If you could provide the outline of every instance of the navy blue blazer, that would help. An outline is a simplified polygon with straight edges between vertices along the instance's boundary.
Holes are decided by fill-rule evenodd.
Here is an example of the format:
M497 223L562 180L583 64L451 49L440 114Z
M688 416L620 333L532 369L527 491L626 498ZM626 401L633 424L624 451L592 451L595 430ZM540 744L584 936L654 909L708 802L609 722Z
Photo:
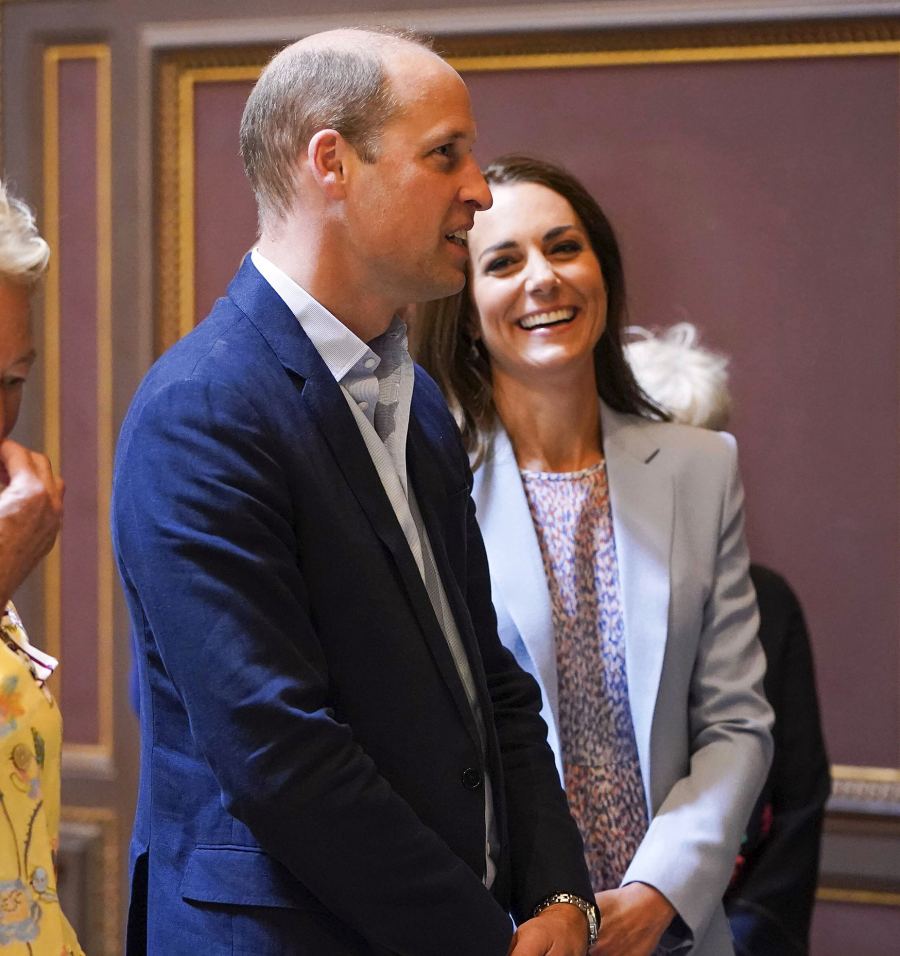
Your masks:
M252 953L256 956L362 956L368 954L505 956L512 931L507 911L521 921L544 896L561 889L590 897L590 885L541 719L539 690L498 641L485 556L470 497L471 475L455 426L433 381L417 369L408 444L410 477L470 662L488 729L482 746L466 697L411 553L340 388L289 310L247 259L209 317L158 361L141 385L124 422L117 453L113 507L113 541L132 621L141 696L141 781L132 846L127 956ZM484 775L491 773L503 850L493 893L484 888Z

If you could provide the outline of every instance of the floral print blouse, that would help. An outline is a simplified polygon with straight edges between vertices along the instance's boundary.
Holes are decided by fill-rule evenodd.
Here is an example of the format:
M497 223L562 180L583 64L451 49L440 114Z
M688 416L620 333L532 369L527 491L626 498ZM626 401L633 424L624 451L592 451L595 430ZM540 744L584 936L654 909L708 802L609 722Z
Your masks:
M56 891L56 864L60 811L60 760L62 724L58 708L44 684L57 662L31 646L13 605L6 606L0 619L0 805L0 956L84 956L73 930L62 913Z
M538 538L550 594L558 676L560 737L565 784L571 809L583 839L594 892L618 887L647 829L647 811L630 709L625 661L625 633L608 486L604 462L578 472L555 473L522 471L522 480Z

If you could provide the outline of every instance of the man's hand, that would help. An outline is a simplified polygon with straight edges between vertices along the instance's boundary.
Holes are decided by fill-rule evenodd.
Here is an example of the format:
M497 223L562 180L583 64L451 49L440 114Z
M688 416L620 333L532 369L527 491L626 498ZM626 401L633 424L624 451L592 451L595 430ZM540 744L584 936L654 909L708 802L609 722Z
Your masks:
M525 922L518 927L510 946L508 956L583 956L587 953L588 927L587 917L578 907L570 903L558 903L548 907L537 916Z
M32 451L9 439L0 442L0 479L5 478L7 482L0 492L0 611L5 606L14 592L51 548L56 538L62 518L64 486L63 480L53 475L49 460L44 455Z
M596 894L596 901L601 913L601 924L598 942L591 950L590 956L650 956L656 947L662 935L676 914L676 910L660 892L647 884L635 882L620 888Z

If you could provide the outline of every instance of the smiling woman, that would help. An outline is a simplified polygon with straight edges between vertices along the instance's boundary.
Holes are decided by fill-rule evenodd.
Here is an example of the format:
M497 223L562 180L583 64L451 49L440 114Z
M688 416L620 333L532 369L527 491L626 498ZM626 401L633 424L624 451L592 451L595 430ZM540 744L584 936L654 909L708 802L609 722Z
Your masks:
M494 394L497 383L485 339L491 335L479 326L470 292L477 283L487 295L508 296L510 284L530 266L522 260L530 242L535 245L537 226L525 212L528 202L539 202L541 221L547 219L546 233L540 233L541 256L549 269L543 281L561 285L562 279L548 264L553 258L566 273L592 267L594 288L603 299L602 309L590 304L592 324L600 322L592 350L595 378L590 379L591 392L617 411L653 419L668 417L641 392L622 353L621 335L625 313L625 280L619 248L613 229L601 208L578 180L560 168L529 157L513 156L497 159L483 171L494 196L495 209L477 216L478 229L470 231L470 291L423 307L423 320L413 330L413 342L420 360L441 386L459 424L473 462L479 463L485 451L485 439L497 421ZM547 324L547 318L540 319L541 311L560 304L538 293L533 311L539 317L521 316L524 325ZM525 227L526 234L520 244L511 231ZM506 219L511 212L517 217L514 223Z
M605 328L607 305L602 268L576 213L563 196L538 183L514 183L495 186L493 210L479 218L469 237L472 261L471 293L481 319L473 334L490 356L495 403L506 405L504 393L519 386L530 389L550 388L562 378L567 384L582 376L587 394L595 394L593 352Z
M458 297L424 308L416 323L417 357L443 388L476 468L473 496L490 563L493 597L502 641L541 684L549 736L582 838L602 919L597 955L648 956L657 948L691 944L696 956L722 956L733 949L721 902L743 830L771 759L771 711L761 693L764 662L756 636L757 616L743 533L742 495L732 436L676 426L640 391L623 357L624 276L617 242L606 216L584 188L565 169L515 155L497 160L484 171L495 200L469 233L469 289Z

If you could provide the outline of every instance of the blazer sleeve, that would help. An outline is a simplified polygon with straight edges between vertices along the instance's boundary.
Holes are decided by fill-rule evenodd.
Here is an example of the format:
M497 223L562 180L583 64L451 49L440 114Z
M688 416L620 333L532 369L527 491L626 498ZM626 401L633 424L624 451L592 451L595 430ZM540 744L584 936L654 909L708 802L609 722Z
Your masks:
M706 599L689 692L689 762L684 776L676 782L657 809L623 882L642 881L659 889L674 906L681 920L673 923L672 944L702 938L728 884L745 825L765 778L772 756L772 712L761 690L766 661L757 637L758 623L756 600L748 572L749 562L743 527L743 496L734 441L729 435L712 584Z
M336 916L388 951L436 956L451 952L490 956L505 956L512 931L509 918L473 872L391 787L354 739L352 728L337 721L328 704L329 674L306 603L304 582L298 567L290 491L267 420L248 398L229 386L190 379L169 384L148 399L119 450L113 528L125 584L139 598L141 613L171 689L189 717L193 740L216 780L225 809L248 827L264 851L280 862Z
M759 602L761 621L760 635L767 660L766 693L775 711L774 760L753 821L761 820L766 833L750 834L751 843L743 853L745 860L725 899L738 954L749 956L789 956L808 951L810 926L818 872L821 831L830 785L829 767L821 727L811 648L802 608L785 580L770 570L754 566L751 571Z

